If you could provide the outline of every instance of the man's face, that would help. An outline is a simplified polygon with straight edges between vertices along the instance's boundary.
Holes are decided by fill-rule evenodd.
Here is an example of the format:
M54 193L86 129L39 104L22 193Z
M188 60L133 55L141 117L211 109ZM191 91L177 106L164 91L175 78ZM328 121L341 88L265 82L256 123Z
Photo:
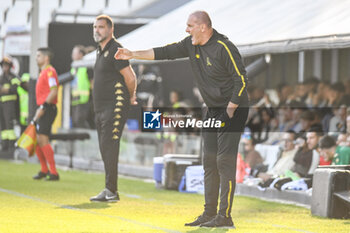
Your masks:
M112 28L108 27L106 20L102 19L95 21L93 27L93 34L95 42L100 43L104 41L110 36L112 35Z
M332 161L334 156L334 154L332 148L327 148L329 149L322 148L324 149L320 149L320 154L325 160L326 161Z
M294 134L290 133L286 133L283 135L284 147L284 151L289 151L294 149Z
M338 135L337 139L336 144L340 146L347 146L347 134L342 133Z
M286 100L292 93L293 91L291 86L286 86L282 88L281 93L281 98L282 100Z
M46 56L42 53L39 51L37 51L36 58L37 65L40 67L45 63Z
M311 121L304 119L300 119L300 122L302 130L306 131L311 127L312 123Z
M306 85L302 84L298 84L297 86L296 93L298 97L302 97L306 95L307 91L307 89Z
M244 146L244 150L246 153L252 151L254 148L252 141L252 139L243 138L245 139L243 139Z
M10 70L10 65L7 63L3 63L2 66L2 70L4 73L8 73Z
M299 121L301 113L302 113L302 110L297 108L295 109L293 109L292 114L293 114L293 118L291 118L295 121Z
M173 104L179 101L178 94L177 92L172 91L170 94L170 102Z
M307 138L307 145L309 150L311 150L316 148L318 144L319 138L316 132L308 132L306 136Z
M72 60L74 61L81 60L83 56L84 55L80 52L79 47L78 49L77 47L73 49L72 52Z
M195 45L199 45L202 39L202 34L201 30L200 25L197 21L197 19L195 16L191 15L190 15L188 19L187 24L186 32L190 34L192 37L192 44Z

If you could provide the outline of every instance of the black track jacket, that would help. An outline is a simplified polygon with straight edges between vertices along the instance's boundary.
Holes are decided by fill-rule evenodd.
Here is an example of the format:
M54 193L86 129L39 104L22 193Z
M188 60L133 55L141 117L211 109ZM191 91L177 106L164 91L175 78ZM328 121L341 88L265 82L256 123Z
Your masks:
M242 60L240 53L233 43L225 36L214 30L213 35L205 45L192 45L191 36L189 36L179 42L171 44L161 47L153 48L155 55L155 60L173 59L180 58L189 57L195 77L195 81L207 106L210 107L227 107L229 101L239 105L246 105L248 101L246 90L247 86L247 79L245 76L246 72Z

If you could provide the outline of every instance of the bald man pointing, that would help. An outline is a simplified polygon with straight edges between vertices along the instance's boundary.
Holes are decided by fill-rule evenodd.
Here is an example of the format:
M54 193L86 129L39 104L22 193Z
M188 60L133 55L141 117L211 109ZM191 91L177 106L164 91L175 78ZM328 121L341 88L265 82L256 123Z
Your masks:
M223 121L221 128L213 130L203 130L203 156L205 191L205 199L204 212L192 222L184 225L189 226L218 227L235 228L231 216L231 211L235 187L236 163L239 140L247 118L248 112L247 80L246 73L240 53L233 43L229 41L227 37L219 33L212 27L209 15L203 11L196 11L188 17L186 32L191 35L177 43L142 51L133 51L123 48L118 49L115 58L124 60L133 59L156 60L173 59L189 57L190 62L194 73L195 81L208 108L205 119L212 118ZM219 211L217 210L219 191L221 187Z

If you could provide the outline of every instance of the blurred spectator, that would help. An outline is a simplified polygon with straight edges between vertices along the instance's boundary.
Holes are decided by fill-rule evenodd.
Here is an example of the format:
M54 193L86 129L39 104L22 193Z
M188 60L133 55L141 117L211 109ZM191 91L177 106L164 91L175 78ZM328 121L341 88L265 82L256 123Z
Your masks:
M269 94L264 92L263 95L263 97L252 107L257 108L267 108L276 107L276 105L272 100L271 102ZM270 92L271 95L271 91L273 92L273 90L271 90Z
M334 115L330 120L329 124L329 128L328 132L333 133L337 133L342 132L346 130L346 114L347 116L346 110L347 106L343 104L339 107L334 107L333 109Z
M255 147L256 143L252 137L250 136L246 136L242 137L242 142L244 146L244 162L249 165L250 168L253 169L258 165L261 165L263 162L263 160L259 152L255 150Z
M338 147L339 146L349 146L348 143L347 139L349 135L346 132L342 132L338 135L336 143Z
M293 121L292 121L293 119L292 108L290 107L286 104L283 104L279 106L277 110L278 126L279 132L283 132L287 131L292 127Z
M330 87L328 98L328 105L329 107L340 106L344 103L347 107L348 106L350 105L349 100L350 102L350 99L347 99L345 95L345 87L343 83L339 82L332 84Z
M269 179L278 177L279 176L284 175L286 171L290 170L294 166L294 162L293 159L296 153L297 149L294 142L296 138L296 133L293 131L289 131L285 133L284 133L282 137L283 145L283 151L280 158L279 159L273 167L266 173L259 173L258 177L266 181Z
M306 134L306 144L297 151L294 158L295 165L293 169L292 170L302 177L305 177L313 173L316 168L319 164L320 160L319 155L319 153L317 149L319 140L322 135L323 135L322 128L318 127L312 127Z
M141 106L150 108L155 107L160 107L164 106L162 98L163 94L162 93L162 86L161 88L162 81L162 77L160 76L160 72L159 67L154 65L150 66L149 65L139 64L137 67L138 87L137 92L137 96L141 105Z
M290 85L283 83L282 83L278 85L277 90L279 99L279 103L278 105L279 107L284 106L287 102L289 97L292 95L293 91L293 87Z
M350 98L350 79L349 78L343 82L345 89L345 94L346 98Z
M9 56L5 56L0 63L3 72L0 78L0 97L1 107L0 112L1 132L1 136L2 150L5 151L14 148L14 144L16 140L16 135L14 129L14 125L17 118L16 114L18 106L17 103L17 89L20 85L20 81L16 75L12 73L11 69L13 65L12 58Z
M288 126L287 130L292 130L298 133L302 130L302 126L300 121L301 115L306 108L305 104L303 102L294 100L290 102L289 105L292 109L292 122L291 120L289 127Z
M320 81L318 85L316 94L313 97L312 106L315 107L324 107L327 105L328 99L328 94L330 90L330 85L328 81Z
M276 125L272 125L271 123L273 119L274 115L273 109L271 108L261 107L263 108L259 108L257 113L248 121L247 126L250 129L252 138L254 139L256 143L261 143L266 142L269 138L269 133L274 130L277 130L274 128L278 126Z
M301 83L299 83L296 85L294 95L292 96L293 100L299 101L305 103L306 100L308 96L308 90L309 92L307 84L304 82Z
M314 123L315 119L315 113L309 110L305 110L307 111L302 112L300 116L300 122L301 128L300 132L303 133L308 131Z
M91 69L84 67L77 68L71 68L71 74L75 77L71 83L71 91L72 99L71 103L72 107L72 124L74 128L94 128L89 123L88 119L90 115L91 103L91 85L92 73ZM75 61L81 60L85 54L85 50L84 46L80 45L76 45L72 51L72 60Z
M321 155L325 158L326 161L332 161L332 165L349 165L350 163L350 147L345 146L345 147L336 145L336 141L330 136L326 135L320 139L319 146Z
M317 92L318 86L320 82L318 78L312 76L305 80L304 84L306 88L307 94L307 96L305 100L305 103L309 108L314 106L314 104L313 102L316 95L317 97Z
M181 92L176 90L172 90L170 93L169 98L171 106L175 109L180 108L187 108L191 106L187 100L184 100L184 99Z
M30 74L28 73L23 73L21 77L21 83L19 87L18 85L17 91L19 99L19 121L21 129L21 133L23 133L26 128L28 124L29 108L29 97L28 92L29 86Z
M254 85L249 85L247 89L250 102L251 105L254 105L260 101L264 96L264 91L263 89L258 87Z

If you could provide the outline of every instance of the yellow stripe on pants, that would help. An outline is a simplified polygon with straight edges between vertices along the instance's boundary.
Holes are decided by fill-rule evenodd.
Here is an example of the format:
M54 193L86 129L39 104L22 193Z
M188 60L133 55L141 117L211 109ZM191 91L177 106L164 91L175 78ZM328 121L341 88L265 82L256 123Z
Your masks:
M229 181L229 186L228 201L228 206L226 212L226 217L229 217L229 211L230 207L231 203L230 205L231 199L232 185L232 181Z

